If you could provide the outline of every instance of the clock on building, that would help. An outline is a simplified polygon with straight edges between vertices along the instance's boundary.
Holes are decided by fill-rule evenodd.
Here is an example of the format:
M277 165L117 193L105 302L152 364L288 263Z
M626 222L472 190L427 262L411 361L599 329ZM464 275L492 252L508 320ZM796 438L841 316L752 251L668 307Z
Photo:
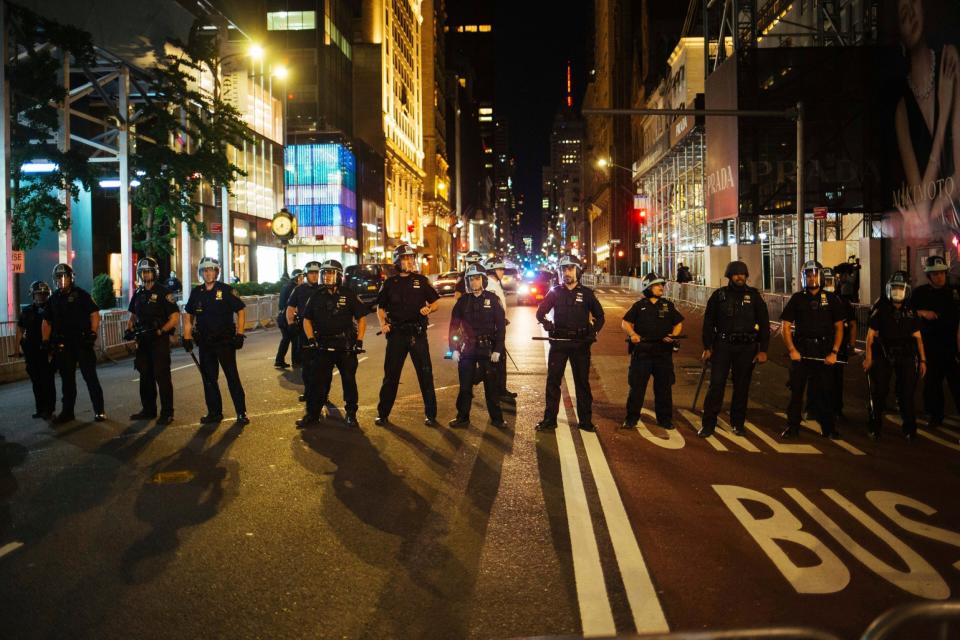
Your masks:
M272 231L277 238L285 241L290 239L297 234L297 224L296 219L285 207L275 214L272 220L271 227Z

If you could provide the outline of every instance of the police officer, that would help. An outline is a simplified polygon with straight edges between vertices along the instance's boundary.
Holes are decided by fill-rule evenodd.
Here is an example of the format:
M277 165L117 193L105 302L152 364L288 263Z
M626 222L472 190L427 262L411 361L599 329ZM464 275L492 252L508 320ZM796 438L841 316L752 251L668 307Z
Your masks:
M76 370L78 366L85 381L94 411L94 421L101 422L105 420L103 391L98 379L96 368L97 359L94 348L100 323L99 309L88 292L75 286L74 270L68 264L60 263L53 269L53 279L56 290L49 298L43 312L42 337L45 352L53 352L56 368L61 377L62 403L61 412L52 422L62 424L74 420L74 411L77 392L76 383Z
M307 340L307 349L317 353L311 357L311 366L314 370L311 376L316 382L316 392L307 394L306 415L296 423L300 429L316 425L320 417L321 406L319 400L327 400L331 386L334 365L339 371L342 384L345 406L345 423L353 428L359 425L356 416L359 398L356 377L358 362L357 352L362 349L365 330L367 308L354 293L343 288L343 266L338 260L327 260L321 266L320 276L321 286L309 299L305 307L303 318L303 330Z
M166 286L170 293L174 294L174 296L178 296L182 291L182 284L178 278L175 271L170 271Z
M897 377L896 391L902 420L903 433L908 441L913 439L917 430L914 402L914 394L919 376L923 377L927 371L927 359L916 313L908 305L911 291L908 274L898 270L890 279L885 288L885 295L878 300L871 311L867 333L865 358L863 367L869 377L871 396L869 423L869 435L876 440L880 437L882 416L891 376L895 373Z
M198 274L202 283L192 290L184 310L187 314L184 319L183 347L188 353L192 351L194 340L199 348L199 360L203 377L207 414L199 420L204 424L214 424L223 421L222 398L218 383L219 371L222 367L237 415L235 424L241 426L250 423L246 414L245 395L236 365L236 351L243 347L245 336L245 304L231 286L217 280L220 273L220 262L214 257L204 257L199 261Z
M454 289L454 299L457 300L463 295L467 294L467 287L464 275L466 270L473 264L481 263L483 259L481 254L475 250L471 250L466 255L464 259L465 265L465 270L460 275Z
M655 414L658 425L666 429L672 429L672 386L675 381L672 357L675 336L681 333L683 317L672 302L663 297L665 280L654 273L649 273L641 282L643 298L634 303L622 319L621 327L629 336L631 357L628 379L630 389L626 405L626 417L622 427L634 429L639 421L648 382L652 374L654 383Z
M490 291L497 296L505 313L507 308L507 301L502 282L506 269L506 262L501 257L493 257L484 262L487 278L486 290ZM501 357L495 365L498 379L497 388L500 401L511 404L516 404L516 398L518 394L507 389L507 362L506 357ZM505 318L505 325L509 325L510 321Z
M592 393L589 383L590 357L590 346L603 326L605 319L603 309L593 291L580 283L582 266L577 256L565 255L558 261L558 274L562 284L552 287L538 307L535 318L548 332L551 339L548 360L544 417L536 426L537 430L556 430L561 396L560 385L569 359L572 370L577 402L578 428L587 431L595 431L592 421ZM553 310L553 320L546 319L546 315Z
M815 417L820 423L823 436L838 440L841 436L835 426L832 377L831 367L835 366L843 339L843 314L837 297L823 290L821 286L822 265L818 262L808 261L803 266L801 279L803 290L792 295L781 315L783 337L792 362L789 381L791 396L787 412L788 425L780 436L786 438L798 436L802 415L804 392L809 382Z
M18 319L16 333L16 340L19 350L17 355L25 358L27 372L31 379L36 409L33 418L51 419L55 408L55 369L50 360L49 353L44 351L42 334L43 310L50 296L50 287L44 281L34 281L30 287L32 303L23 308Z
M173 388L171 374L170 336L179 324L179 308L171 291L157 282L159 270L157 262L151 257L140 259L137 266L137 275L140 285L131 298L128 308L130 313L124 338L129 341L135 339L138 344L133 366L140 374L139 388L141 403L140 411L130 416L131 421L157 418L157 396L159 391L160 411L157 425L169 425L173 420Z
M855 354L858 329L856 313L850 298L839 295L837 291L838 279L833 269L824 268L822 272L822 288L829 293L834 294L840 307L843 320L843 339L838 354L838 363L832 368L834 400L833 407L836 418L841 420L845 418L843 411L845 363Z
M743 261L733 261L728 264L724 275L728 280L728 285L713 292L707 303L702 331L704 347L702 360L711 364L710 383L705 400L702 424L697 436L707 437L713 434L722 405L727 376L732 372L733 390L730 412L732 432L743 436L749 389L754 364L766 362L770 336L768 308L759 291L747 285L749 274L748 266Z
M476 262L467 269L464 276L471 292L457 300L452 311L448 334L448 343L454 360L458 365L459 383L460 387L457 399L457 417L449 423L450 428L469 425L474 383L479 379L483 380L485 398L488 412L493 425L501 429L505 426L502 411L498 402L500 393L497 365L504 358L505 316L504 309L495 293L487 289L487 277L485 269Z
M945 413L945 400L943 388L945 381L953 397L956 410L960 414L960 377L958 324L960 324L960 291L947 283L948 266L942 256L934 255L926 259L924 269L928 283L917 288L912 297L912 306L920 319L920 329L929 358L923 391L924 407L930 426L942 425Z
M289 280L283 287L279 295L279 312L277 318L277 324L281 334L281 338L274 365L278 369L286 369L290 367L285 360L287 351L292 341L293 347L291 356L295 365L299 363L300 358L299 345L296 339L296 327L291 326L287 321L286 309L292 293L304 280L303 271L299 269L294 269Z
M415 249L407 244L401 244L394 249L394 263L398 273L384 281L377 299L377 316L387 341L384 368L384 378L380 393L375 424L382 426L386 424L394 403L402 369L408 354L413 362L424 402L426 426L436 426L437 402L434 388L432 369L427 338L427 317L437 309L439 296L426 277L415 272L417 255Z
M309 394L316 391L315 380L312 375L316 371L312 361L316 354L316 349L304 349L306 338L303 333L302 320L306 305L311 297L319 290L320 270L320 261L313 260L308 262L304 268L305 280L293 290L286 303L285 316L289 330L294 333L292 339L298 352L301 366L301 376L304 387L304 393L300 395L299 400L305 402Z

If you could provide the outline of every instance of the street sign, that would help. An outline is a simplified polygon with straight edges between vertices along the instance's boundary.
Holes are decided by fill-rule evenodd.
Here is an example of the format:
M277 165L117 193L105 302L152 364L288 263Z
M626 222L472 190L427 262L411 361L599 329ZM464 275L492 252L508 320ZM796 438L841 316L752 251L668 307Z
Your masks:
M211 233L216 234L222 234L223 228L222 223L218 222L214 222L210 224L209 229Z
M618 244L622 241L619 239L612 239L608 241L611 244Z
M15 250L11 252L12 272L21 274L25 272L25 258L24 251Z
M828 211L827 207L813 207L814 217L815 220L823 220L827 219L827 215Z

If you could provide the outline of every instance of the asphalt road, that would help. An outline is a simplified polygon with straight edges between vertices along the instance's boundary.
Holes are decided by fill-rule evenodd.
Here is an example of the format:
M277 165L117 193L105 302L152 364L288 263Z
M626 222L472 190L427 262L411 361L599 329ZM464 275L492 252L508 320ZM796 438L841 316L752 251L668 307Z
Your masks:
M542 407L547 347L528 338L538 332L532 307L511 308L507 344L517 366L510 365L509 386L521 394L504 431L489 424L481 396L475 398L469 429L426 428L414 371L407 364L389 426L373 426L385 342L369 331L360 368L360 430L347 429L336 412L317 429L297 431L293 423L301 414L297 372L272 369L278 334L272 329L251 334L239 358L252 425L200 427L204 409L199 374L182 350L173 356L176 422L166 427L125 419L140 407L131 359L100 367L109 421L95 424L81 380L76 422L59 428L29 417L33 406L28 382L1 387L3 454L0 466L0 637L277 638L352 637L503 637L628 634L637 631L716 629L773 624L814 626L853 638L878 614L899 603L958 597L960 572L960 420L906 444L891 420L878 444L865 437L862 375L848 367L848 416L843 442L827 441L807 429L799 441L780 442L787 362L779 345L754 377L747 436L694 437L700 414L689 411L698 373L699 344L691 339L676 358L676 431L665 432L648 419L638 431L622 431L628 362L618 322L633 300L626 292L603 289L608 325L592 352L596 434L578 432L569 391L557 433L535 433ZM451 299L444 299L430 332L441 423L455 416L456 367L442 358ZM699 335L697 313L685 308L686 334ZM336 379L331 400L341 399Z

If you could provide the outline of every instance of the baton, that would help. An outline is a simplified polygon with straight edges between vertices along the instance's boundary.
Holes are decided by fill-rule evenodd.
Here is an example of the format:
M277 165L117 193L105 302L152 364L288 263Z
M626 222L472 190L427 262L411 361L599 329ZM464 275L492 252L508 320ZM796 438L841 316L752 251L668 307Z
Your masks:
M868 395L867 400L868 416L872 423L875 419L875 407L873 399L872 382L871 377L868 370L865 373L867 381L867 385Z
M821 358L809 357L804 356L800 359L802 360L818 362L826 362L825 358ZM847 364L849 361L837 360L836 359L835 364Z
M209 385L210 383L195 354L190 350L189 354L196 366L201 376L202 380L205 385Z
M647 339L641 338L640 343L659 343L663 342L663 339ZM664 337L668 337L672 340L677 340L686 339L690 336L684 335L679 335L673 336L669 335ZM625 339L625 342L630 343L633 341L629 337Z
M709 365L709 361L704 363L702 367L701 372L691 407L691 411L696 411L697 401L703 385Z
M547 337L535 336L530 339L539 341L562 342L567 342L590 343L597 341L595 338L559 338Z
M506 355L510 360L513 364L519 373L520 370L517 364L510 353L505 347L504 351Z

